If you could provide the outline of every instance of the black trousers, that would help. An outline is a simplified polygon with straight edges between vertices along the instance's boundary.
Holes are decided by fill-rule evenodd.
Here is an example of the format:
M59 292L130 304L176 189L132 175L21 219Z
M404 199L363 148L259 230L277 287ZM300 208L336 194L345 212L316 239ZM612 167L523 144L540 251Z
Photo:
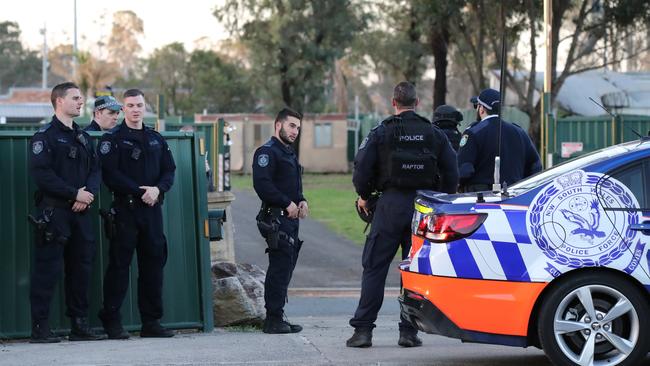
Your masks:
M264 284L265 290L264 297L267 316L280 317L283 315L283 309L287 299L287 292L290 281L297 262L298 257L302 244L298 237L299 226L298 219L289 219L282 216L280 219L280 231L285 233L293 239L293 244L286 240L279 240L277 249L272 250L268 249L269 263Z
M133 208L126 205L115 205L117 230L116 237L110 242L108 267L105 275L103 291L104 297L102 319L106 321L121 321L120 310L129 285L129 271L134 252L137 249L138 271L138 305L142 322L145 323L162 318L163 314L162 294L163 278L163 269L167 259L167 242L163 233L162 212L160 204L150 207L137 202Z
M36 235L34 254L34 264L32 268L31 279L30 298L32 323L48 322L50 305L56 284L63 269L66 310L66 315L70 317L87 317L89 304L88 299L88 291L94 255L96 250L92 218L87 212L75 213L70 209L46 207L42 204L38 210L47 210L51 212L50 220L45 231L49 233L46 238Z
M393 259L400 246L402 250L402 259L406 258L410 249L411 241L411 221L414 209L413 201L417 194L413 191L388 190L383 192L377 204L371 226L371 230L367 237L362 256L363 269L360 300L353 318L349 321L350 325L356 328L374 328L378 313L383 303L384 295L385 281ZM407 319L401 317L399 325L399 331L418 332Z

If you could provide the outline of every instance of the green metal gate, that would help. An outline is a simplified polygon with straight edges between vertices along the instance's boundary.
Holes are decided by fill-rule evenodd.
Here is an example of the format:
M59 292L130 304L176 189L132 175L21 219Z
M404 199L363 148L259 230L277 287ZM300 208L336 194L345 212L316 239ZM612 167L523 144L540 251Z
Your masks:
M163 210L164 228L168 243L168 260L165 267L163 295L164 309L163 323L172 328L200 328L206 331L213 329L211 277L209 243L206 237L205 226L207 219L207 200L204 159L200 146L201 134L171 132L163 133L173 154L177 167L174 185L166 195ZM0 180L0 338L16 338L29 336L31 328L29 296L30 272L33 261L32 230L26 219L27 215L34 210L32 198L35 187L28 172L29 140L34 132L0 131L0 170L3 174ZM95 223L97 250L89 293L91 326L100 326L96 315L101 303L103 274L107 266L108 254L108 243L102 234L102 228L97 207L110 207L110 194L104 186L92 213L97 219ZM123 324L127 330L139 330L140 323L137 301L137 260L132 261L131 284L122 308ZM57 283L57 291L51 305L50 322L53 329L68 330L69 324L64 312L63 280ZM97 137L101 133L91 133Z

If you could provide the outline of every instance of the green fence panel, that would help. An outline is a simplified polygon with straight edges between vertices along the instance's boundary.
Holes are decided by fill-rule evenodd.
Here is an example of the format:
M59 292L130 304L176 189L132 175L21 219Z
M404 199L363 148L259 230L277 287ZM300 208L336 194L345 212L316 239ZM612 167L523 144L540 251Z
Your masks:
M168 260L165 267L163 295L164 311L163 323L172 328L201 328L209 331L213 328L212 299L209 244L204 231L204 223L207 218L207 201L204 162L199 145L202 134L164 132L177 166L175 182L172 188L165 196L163 211L164 230L168 244ZM35 188L27 168L31 132L5 132L0 132L0 153L4 157L0 163L0 170L4 173L0 180L0 232L1 236L0 247L0 338L16 338L29 336L31 329L29 295L31 266L33 262L32 230L26 219L28 214L35 211L32 199ZM101 326L96 316L101 304L103 275L108 263L108 241L104 238L102 224L98 213L98 207L109 208L111 201L110 193L103 186L100 195L90 214L96 217L95 224L97 248L89 293L91 326ZM137 330L141 326L137 304L137 262L135 258L132 263L130 287L122 308L123 324L128 330ZM56 330L65 331L70 327L64 314L65 308L63 292L63 283L61 277L51 306L50 317L51 326ZM101 133L91 133L96 137Z
M4 124L0 124L0 131L35 131L42 127L43 125L44 124L22 123L8 123Z
M558 118L555 125L554 135L549 137L549 143L548 152L553 154L553 160L554 164L562 162L574 157L616 144L629 141L637 140L639 137L637 133L642 136L646 136L650 127L650 116L620 115L615 118L606 114L605 116L585 117L572 117ZM581 152L577 152L568 157L562 157L562 143L577 142L584 144Z

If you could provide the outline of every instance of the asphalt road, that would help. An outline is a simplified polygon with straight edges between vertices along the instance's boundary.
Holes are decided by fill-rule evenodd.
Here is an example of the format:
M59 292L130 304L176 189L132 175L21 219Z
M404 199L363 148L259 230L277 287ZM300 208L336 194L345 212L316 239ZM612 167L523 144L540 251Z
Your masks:
M300 237L304 242L290 286L292 288L359 288L362 272L361 261L362 247L332 232L322 224L309 218L300 221ZM268 263L267 255L263 252L266 246L256 227L255 218L260 206L260 201L253 192L238 190L232 190L236 197L231 210L234 222L235 257L237 262L255 264L266 270ZM393 263L387 279L387 287L399 287L399 281L398 260Z

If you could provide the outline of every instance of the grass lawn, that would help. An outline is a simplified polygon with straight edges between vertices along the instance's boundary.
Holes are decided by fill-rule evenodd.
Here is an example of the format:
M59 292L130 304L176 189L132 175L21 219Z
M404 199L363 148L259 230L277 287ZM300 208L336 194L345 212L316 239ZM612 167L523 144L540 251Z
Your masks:
M304 174L303 179L303 192L309 203L310 213L312 218L322 223L335 232L359 244L363 244L365 237L363 230L366 225L357 215L354 205L357 195L354 190L351 180L351 174ZM253 191L251 175L231 175L231 186L237 189Z

